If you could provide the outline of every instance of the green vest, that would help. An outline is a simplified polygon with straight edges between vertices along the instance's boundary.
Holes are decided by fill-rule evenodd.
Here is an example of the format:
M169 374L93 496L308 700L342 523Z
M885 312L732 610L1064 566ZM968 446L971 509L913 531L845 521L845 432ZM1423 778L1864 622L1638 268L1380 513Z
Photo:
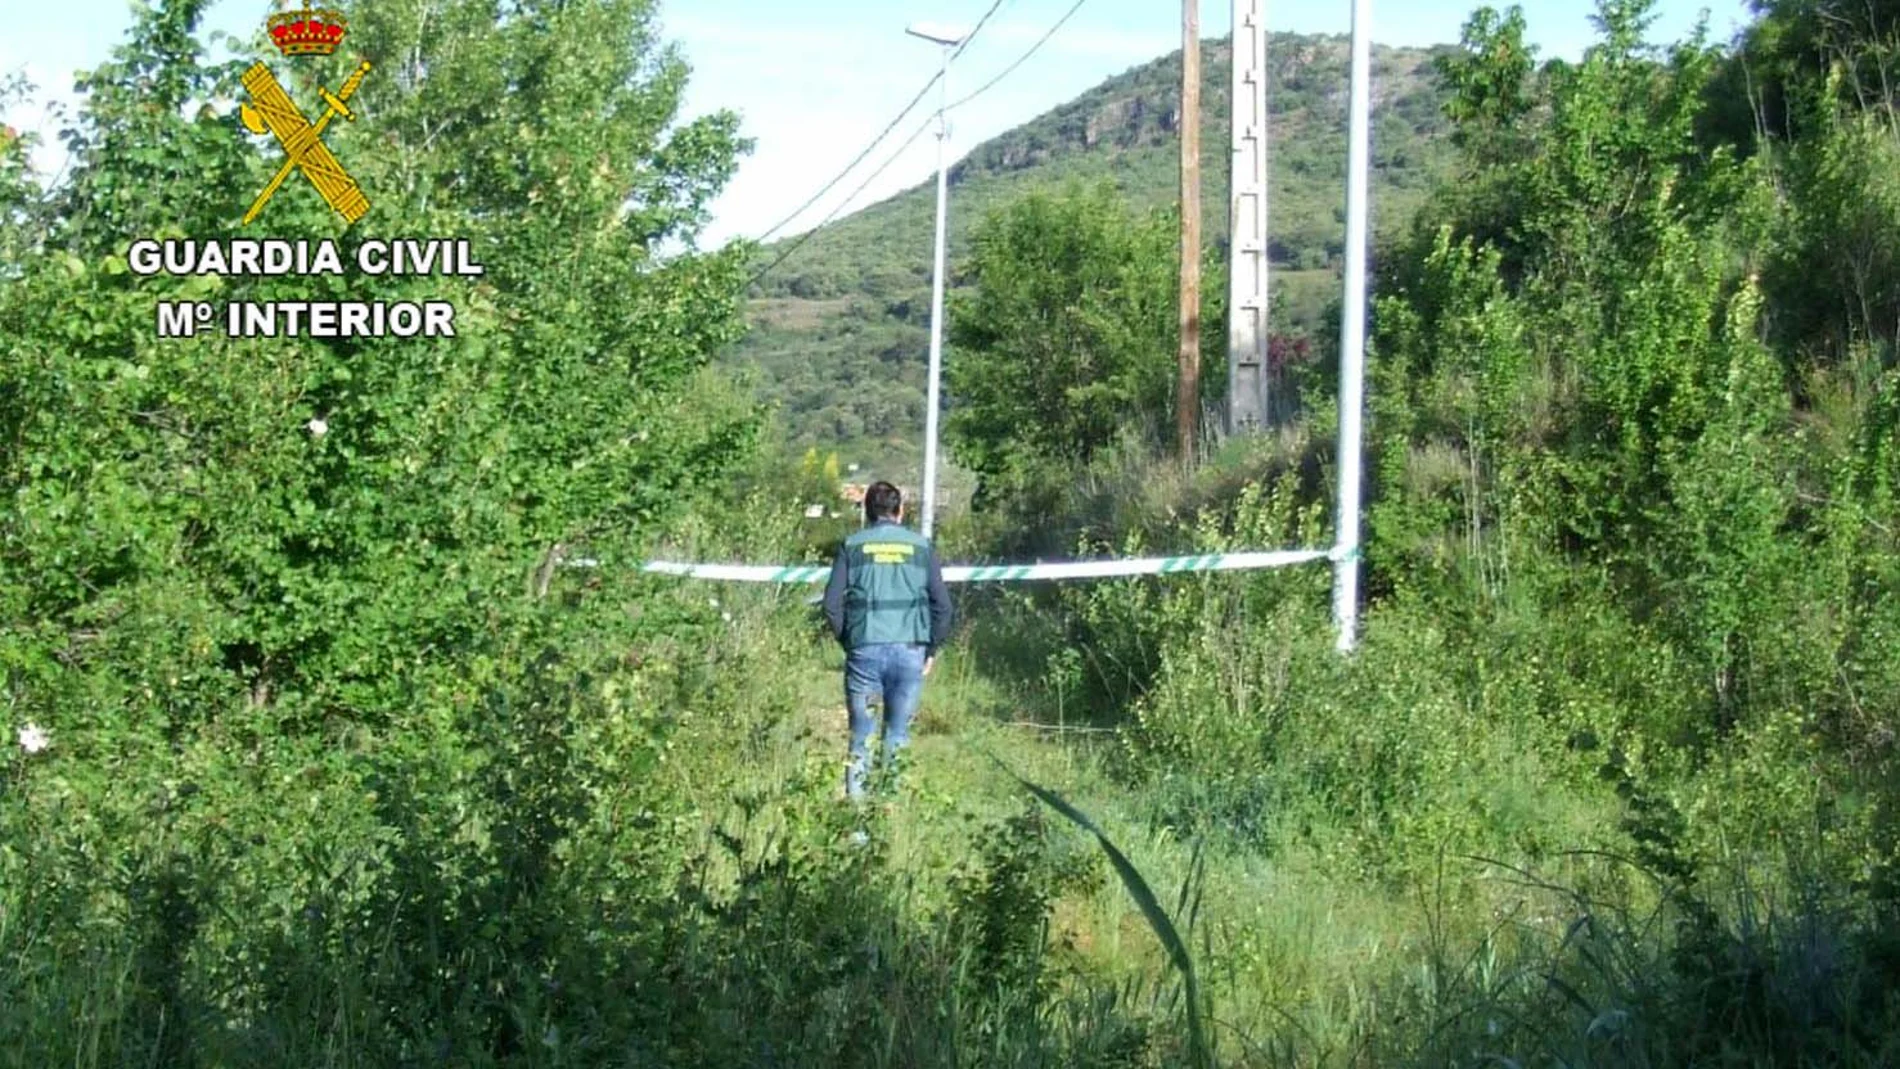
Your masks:
M847 582L844 597L844 645L851 649L874 644L928 644L931 633L928 590L931 545L921 534L887 520L855 532L844 543Z

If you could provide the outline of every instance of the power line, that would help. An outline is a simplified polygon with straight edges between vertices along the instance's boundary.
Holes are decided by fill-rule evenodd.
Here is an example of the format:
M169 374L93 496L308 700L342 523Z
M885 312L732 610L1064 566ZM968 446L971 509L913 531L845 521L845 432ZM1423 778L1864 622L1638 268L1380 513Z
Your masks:
M953 109L960 107L986 92L1017 69L1045 45L1063 25L1083 7L1087 0L1077 0L1056 23L1022 55L981 87L948 106Z
M802 244L833 220L837 215L904 154L930 126L932 119L926 118L898 148L868 176L822 220L797 238L765 267L753 275L748 281L748 286L754 284L794 254Z
M759 241L764 242L809 209L873 152L883 140L917 105L942 76L941 70L925 84L899 114L841 171L795 210L760 236Z
M788 258L806 241L839 213L908 149L930 124L927 119L898 149L820 222L807 230L769 264L750 278L748 285L754 284ZM944 72L941 68L925 85L906 107L850 165L790 216L758 239L763 241L807 209L840 181L865 158L943 76ZM994 0L987 11L951 54L947 66L959 57L1007 0Z
M908 104L865 147L847 166L795 210L760 236L757 240L764 242L809 209L868 157L899 123L914 110L932 88L943 78L944 72L940 69L918 91ZM954 62L1006 0L993 0L991 6L974 28L960 43L950 58Z

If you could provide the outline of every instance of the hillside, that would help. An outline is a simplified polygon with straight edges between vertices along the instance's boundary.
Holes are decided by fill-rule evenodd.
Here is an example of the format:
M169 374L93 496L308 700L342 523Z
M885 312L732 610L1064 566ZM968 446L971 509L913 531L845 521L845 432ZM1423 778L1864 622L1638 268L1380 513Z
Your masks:
M793 446L832 448L880 473L913 479L921 452L929 313L929 273L935 181L928 181L819 229L756 287L749 336L724 356L729 366L751 373L762 397L782 405L784 427ZM1178 202L1179 51L1105 81L1089 92L970 150L949 172L952 276L972 231L988 210L1036 188L1109 180L1137 207L1164 207ZM1276 316L1283 329L1312 329L1336 290L1343 235L1349 41L1345 36L1275 36L1269 73L1272 254L1278 274ZM1374 47L1373 226L1381 233L1410 219L1449 156L1431 50ZM1223 38L1203 45L1203 195L1206 239L1213 248L1224 248L1228 189L1229 43ZM785 248L784 241L762 253L767 264Z

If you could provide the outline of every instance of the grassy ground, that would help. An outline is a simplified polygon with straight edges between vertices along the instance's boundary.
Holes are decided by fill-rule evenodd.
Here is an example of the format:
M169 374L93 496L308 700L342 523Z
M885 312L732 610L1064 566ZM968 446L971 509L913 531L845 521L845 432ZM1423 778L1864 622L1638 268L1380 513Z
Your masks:
M1087 834L1032 797L1017 775L1073 804L1124 854L1191 950L1216 1061L1223 1066L1442 1065L1895 1065L1900 1022L1888 980L1900 971L1891 924L1869 913L1864 879L1840 869L1848 825L1821 812L1846 797L1808 775L1818 757L1775 720L1688 768L1654 772L1635 790L1604 775L1606 754L1577 744L1568 715L1601 711L1573 702L1546 708L1539 661L1396 609L1367 618L1360 655L1348 666L1329 649L1321 575L1157 583L1078 585L1046 599L993 588L960 590L964 629L927 684L901 791L873 814L870 878L897 884L904 921L947 941L972 938L942 918L974 903L979 910L1020 907L1013 931L1032 933L1039 966L1075 1004L1114 1010L1077 1034L1112 1033L1134 1019L1168 1038L1097 1065L1185 1065L1180 975L1151 916ZM743 797L839 811L846 738L837 653L810 632L764 672L790 708L749 760L719 759L731 778L705 785L716 828L737 827ZM1155 474L1076 492L1141 503L1220 494L1223 478L1178 485ZM1309 544L1298 521L1249 507L1228 537L1247 547ZM1160 654L1145 694L1107 693L1086 675ZM793 833L769 801L743 815L756 848ZM1697 855L1693 879L1669 872L1673 848ZM1576 643L1599 641L1555 617L1540 624ZM1630 684L1632 709L1657 700L1667 688ZM840 822L823 851L849 856L848 827ZM1254 466L1297 469L1278 446ZM955 990L984 989L989 975L960 973ZM1164 544L1167 552L1228 548L1198 541ZM1107 526L1145 531L1140 514ZM1606 708L1624 692L1589 695ZM823 784L800 797L787 783ZM916 953L893 941L881 953Z
M561 700L475 710L451 732L384 737L350 750L282 740L234 749L215 740L93 782L57 749L14 767L0 818L0 1065L627 1065L1152 1067L1189 1065L1185 980L1162 935L1177 932L1200 987L1199 1018L1218 1066L1895 1065L1895 950L1825 892L1840 879L1729 881L1706 869L1694 903L1676 902L1644 866L1581 851L1614 847L1635 806L1610 786L1558 775L1547 725L1516 713L1508 679L1480 686L1471 707L1442 675L1470 658L1375 614L1354 668L1342 668L1292 576L1231 589L1212 578L1154 583L1190 601L1133 602L1171 651L1153 689L1128 701L1090 695L1073 669L1078 646L1126 621L1132 586L1034 604L1018 592L963 590L963 630L929 679L900 789L855 819L841 797L846 738L838 653L812 625L804 591L656 583L647 608L689 615L643 665ZM1774 816L1750 801L1762 778L1746 760L1683 787L1723 798L1736 836ZM1118 871L1101 845L1021 781L1084 813L1138 875ZM1141 733L1189 748L1141 755ZM64 1024L77 1013L104 1024L83 1036ZM720 558L775 559L739 546Z
M888 845L887 864L922 886L939 885L973 856L973 832L1007 822L1030 806L1030 796L1011 773L1053 791L1087 814L1143 874L1197 955L1216 1043L1225 1064L1349 1064L1363 1062L1377 1040L1403 1021L1399 1004L1418 999L1421 982L1435 986L1439 1009L1496 990L1512 950L1560 941L1577 916L1570 901L1499 866L1448 858L1437 887L1385 888L1354 881L1321 853L1293 846L1274 856L1192 842L1156 829L1154 799L1117 780L1115 735L1084 725L1043 723L1060 715L1049 694L1028 693L992 677L965 647L946 652L929 682L906 760L904 783L878 828ZM1100 864L1093 878L1068 887L1049 904L1048 945L1057 966L1096 990L1142 992L1159 1001L1171 972L1167 955L1129 890ZM773 764L754 768L761 786L815 765L832 767L840 783L848 736L835 654L814 662L797 682L807 712L779 726ZM1093 842L1045 809L1064 852L1098 860ZM1570 817L1609 819L1606 813L1572 813ZM1524 804L1522 799L1497 798L1498 805Z

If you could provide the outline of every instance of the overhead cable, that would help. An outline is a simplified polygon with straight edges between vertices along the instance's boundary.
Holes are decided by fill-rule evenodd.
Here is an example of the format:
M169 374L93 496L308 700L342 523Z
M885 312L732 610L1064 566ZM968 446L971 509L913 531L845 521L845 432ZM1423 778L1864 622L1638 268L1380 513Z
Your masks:
M869 156L884 140L916 107L933 87L943 78L944 72L940 69L918 91L909 102L864 148L849 164L795 210L760 236L759 242L766 241L813 206ZM959 44L950 58L953 63L961 54L1003 4L1005 0L993 0L991 6L974 28Z
M1068 20L1077 13L1088 0L1077 0L1056 23L1021 56L979 88L948 106L952 109L960 107L986 92L1013 72L1040 50Z
M766 266L754 274L748 281L748 286L757 282L791 256L808 240L831 221L847 206L904 154L917 139L930 128L931 121L928 117L912 134L820 222L796 238Z

